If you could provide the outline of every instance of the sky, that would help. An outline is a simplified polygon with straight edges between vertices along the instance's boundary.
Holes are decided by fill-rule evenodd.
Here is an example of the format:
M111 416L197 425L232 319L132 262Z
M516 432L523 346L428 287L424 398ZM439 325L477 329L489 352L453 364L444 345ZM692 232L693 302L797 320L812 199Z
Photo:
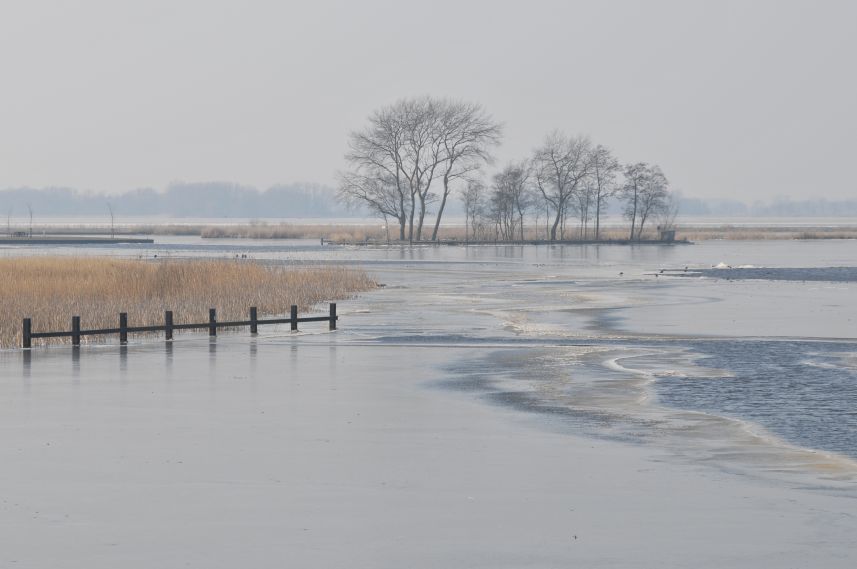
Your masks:
M849 166L857 151L857 78L855 71L857 2L807 1L452 1L269 2L255 1L0 1L0 188L60 186L112 193L143 187L163 188L172 182L227 181L265 188L278 183L303 182L335 184L337 171L343 169L347 132L361 127L372 110L401 98L427 94L479 102L505 126L505 142L496 153L498 165L528 156L551 129L585 135L612 148L621 161L659 163L674 187L688 197L763 200L778 198L857 198L857 184Z

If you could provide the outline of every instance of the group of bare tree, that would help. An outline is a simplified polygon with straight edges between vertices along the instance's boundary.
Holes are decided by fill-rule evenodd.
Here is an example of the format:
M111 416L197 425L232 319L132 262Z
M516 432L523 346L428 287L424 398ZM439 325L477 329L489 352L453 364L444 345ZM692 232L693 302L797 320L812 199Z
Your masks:
M481 105L427 97L401 101L372 113L367 127L350 135L347 159L352 168L342 176L340 195L347 201L363 205L386 220L394 219L399 227L399 239L422 240L429 203L439 201L430 239L435 241L445 207L457 181L465 181L490 161L490 150L501 142L502 127L485 112ZM433 191L440 184L439 195Z
M430 239L436 241L441 219L453 189L457 187L464 205L467 238L512 241L525 239L525 220L535 219L536 234L541 235L539 220L544 219L544 238L552 241L566 239L568 222L576 220L579 239L601 239L601 221L609 199L618 198L631 225L630 240L641 239L646 223L672 211L667 179L658 166L641 163L622 166L607 147L593 144L587 137L567 135L558 131L549 134L529 159L506 165L487 182L483 181L484 167L491 163L491 150L501 142L502 128L479 104L426 97L402 100L371 114L367 127L350 135L347 159L350 169L341 176L340 197L351 204L358 204L399 226L399 240L422 241L430 204L438 203Z

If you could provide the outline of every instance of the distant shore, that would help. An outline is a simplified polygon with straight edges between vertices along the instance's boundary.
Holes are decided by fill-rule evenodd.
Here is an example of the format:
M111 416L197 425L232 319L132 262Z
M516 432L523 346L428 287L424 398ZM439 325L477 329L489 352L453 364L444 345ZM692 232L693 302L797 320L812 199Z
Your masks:
M0 237L0 245L75 245L104 244L144 244L155 243L152 238L112 237L79 236L63 235L45 235L43 236L10 237L8 236Z
M689 245L693 242L684 239L671 241L654 239L631 240L625 239L579 240L547 240L543 239L504 241L492 240L439 239L435 241L431 241L369 240L360 241L354 240L325 240L324 244L359 246L390 245L427 245L450 246L478 246L482 245L503 246L542 245Z
M100 225L72 224L46 224L38 227L39 235L32 238L0 234L0 244L29 244L152 243L150 236L162 235L198 237L209 239L323 239L327 243L355 244L374 243L410 243L409 239L398 240L398 229L390 225L388 234L383 224L359 223L286 222L208 223L186 223L176 220L170 222L146 224L124 224L113 229ZM820 239L857 239L857 223L791 225L781 224L757 225L723 224L710 225L696 222L676 225L675 242L715 240L797 240ZM545 239L545 227L526 226L523 240L504 241L493 239L490 233L483 231L477 239L465 234L464 225L450 225L440 227L437 241L449 244L493 244L497 243L558 244L628 244L628 229L620 225L602 226L599 239L594 239L594 231L591 227L582 235L579 227L567 227L563 238L552 241ZM643 238L632 243L662 243L653 226L643 234ZM433 243L428 239L421 239L419 243Z

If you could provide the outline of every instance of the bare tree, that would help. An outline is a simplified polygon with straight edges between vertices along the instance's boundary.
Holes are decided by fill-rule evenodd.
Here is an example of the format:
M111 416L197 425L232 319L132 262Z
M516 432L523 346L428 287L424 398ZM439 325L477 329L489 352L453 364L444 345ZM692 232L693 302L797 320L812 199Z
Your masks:
M640 221L637 235L637 239L641 238L646 221L653 216L662 215L668 206L668 181L658 166L655 165L650 167L646 182L643 186L639 201L639 217Z
M567 214L573 206L570 202L572 197L577 193L586 177L590 174L592 166L591 145L587 137L570 137L556 131L546 137L541 147L536 150L532 162L535 182L544 200L555 213L555 217L550 229L550 240L556 240L557 231Z
M348 173L340 175L339 198L350 206L365 206L371 214L383 217L386 228L389 218L395 219L399 226L400 239L404 239L404 233L407 220L403 197L396 184L395 179L382 170L375 170L374 174L368 175L361 173Z
M483 213L484 205L485 185L479 180L475 179L467 180L467 184L462 192L462 198L465 210L465 241L468 241L471 234L476 239L479 226L479 221Z
M414 205L410 182L406 177L404 165L405 143L408 133L398 108L390 105L370 114L368 126L349 135L349 150L345 157L352 169L341 176L340 197L349 203L362 202L374 213L385 213L399 221L399 239L404 241L409 213L412 227Z
M592 153L592 173L591 178L594 189L595 223L595 239L600 240L600 219L607 200L618 192L616 177L621 168L619 163L610 150L602 145L597 145Z
M656 215L665 207L668 194L668 181L658 166L652 166L647 163L642 162L625 166L625 182L621 190L625 205L625 216L631 221L630 240L640 239L646 222L651 216Z
M429 97L404 99L370 114L368 127L350 134L349 141L349 152L345 155L351 169L341 177L345 183L341 186L340 196L361 200L366 196L367 182L370 177L383 178L383 185L392 188L396 193L397 211L393 217L400 222L400 239L405 240L405 230L410 241L421 239L423 226L428 204L432 201L431 187L439 166L445 159L443 130L440 119L443 103ZM362 180L355 185L353 175ZM376 208L370 204L370 209Z
M640 199L640 196L646 183L649 172L649 164L642 162L634 164L627 165L624 170L625 182L621 189L622 197L625 202L624 214L631 222L629 241L634 239Z
M33 210L31 204L28 202L26 205L29 215L29 238L31 238L32 240L33 232L32 234L33 228Z
M492 202L494 206L500 235L507 240L513 240L518 236L523 242L524 236L524 219L533 202L529 180L530 176L529 167L525 161L519 164L509 164L494 176Z
M434 197L430 192L438 166L444 161L443 148L443 134L440 122L440 113L442 105L430 96L400 101L393 108L395 113L399 115L405 128L404 145L400 167L409 184L411 199L411 208L409 218L409 241L421 240L423 227L428 205ZM415 206L419 202L419 214L414 235L414 222Z
M489 116L480 104L442 100L436 105L439 115L438 119L442 146L443 158L442 192L431 239L436 240L443 213L454 181L460 179L465 179L491 160L490 149L500 143L502 136L502 127Z
M669 192L665 200L664 206L659 213L657 217L659 224L658 226L659 230L666 231L675 230L676 226L676 220L680 208L678 199L675 192Z
M588 236L588 228L590 215L595 199L596 191L592 176L588 176L583 182L575 196L576 209L579 219L579 238L585 240Z

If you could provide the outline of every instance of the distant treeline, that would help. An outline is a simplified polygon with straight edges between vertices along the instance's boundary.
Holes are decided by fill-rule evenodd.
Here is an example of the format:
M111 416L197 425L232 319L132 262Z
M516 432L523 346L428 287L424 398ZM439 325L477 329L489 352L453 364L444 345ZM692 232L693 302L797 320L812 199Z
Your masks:
M14 188L0 190L0 215L17 218L28 217L28 203L36 218L44 216L109 216L108 202L118 216L223 217L264 218L364 217L368 212L348 209L337 201L335 188L316 184L278 185L262 191L253 187L225 182L203 182L199 183L176 183L161 191L148 188L115 194L85 192L70 188ZM735 200L690 198L677 196L681 215L732 217L857 217L857 200L830 200L820 199L795 201L784 199L748 204ZM457 198L446 206L454 217L464 215L462 203ZM622 212L620 205L612 202L605 212L613 216Z
M50 216L109 216L108 204L118 216L223 217L287 217L294 218L339 217L360 215L337 202L334 190L321 185L309 184L278 185L262 191L252 187L222 182L204 182L200 183L174 183L163 191L146 188L118 194L107 194L84 192L69 188L20 188L0 190L0 216L27 217L31 208L35 217Z

